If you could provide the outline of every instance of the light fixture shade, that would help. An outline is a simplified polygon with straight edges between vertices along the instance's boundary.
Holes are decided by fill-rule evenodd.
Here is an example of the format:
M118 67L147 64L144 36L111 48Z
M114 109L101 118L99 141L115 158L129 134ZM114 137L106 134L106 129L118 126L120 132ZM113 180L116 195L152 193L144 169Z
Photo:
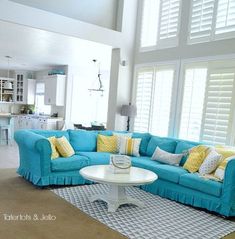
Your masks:
M132 105L128 104L130 105L122 105L121 110L121 114L122 116L135 117L137 112L136 106Z
M3 86L4 89L7 89L12 90L13 88L12 83L8 81L6 81Z

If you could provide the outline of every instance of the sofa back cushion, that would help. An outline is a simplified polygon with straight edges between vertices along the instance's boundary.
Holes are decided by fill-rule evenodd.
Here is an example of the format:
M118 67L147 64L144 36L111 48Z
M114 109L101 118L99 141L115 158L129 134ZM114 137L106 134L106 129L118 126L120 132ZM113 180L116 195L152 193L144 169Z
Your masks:
M59 138L64 136L65 137L69 140L69 135L67 131L53 130L30 130L30 131L45 137L47 138L51 137L55 136L53 137Z
M132 138L141 138L141 141L139 151L141 155L146 156L147 154L147 148L149 141L151 137L152 136L148 133L138 133L134 132L132 135Z
M101 135L108 136L112 136L113 135L113 131L109 130L104 130L100 131L94 131Z
M200 144L201 143L186 141L178 141L176 146L175 153L178 154L184 153L186 151ZM180 166L183 166L187 159L188 155L186 153L185 157L184 155L180 163Z
M81 130L68 130L70 142L72 146L75 151L82 151L91 152L96 151L97 143L97 138L98 132Z
M147 149L147 156L152 157L153 154L156 148L159 147L161 149L170 153L174 153L176 147L177 141L173 139L160 137L156 136L152 136L148 144Z

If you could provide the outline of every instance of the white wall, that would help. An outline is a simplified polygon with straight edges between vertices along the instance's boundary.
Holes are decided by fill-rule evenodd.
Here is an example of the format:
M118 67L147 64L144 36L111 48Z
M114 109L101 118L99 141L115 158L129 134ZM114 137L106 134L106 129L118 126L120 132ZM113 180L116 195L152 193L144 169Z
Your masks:
M43 0L45 1L39 0L10 0L15 2L43 10L61 15L79 20L110 29L116 30L117 11L118 7L119 0L58 0Z
M97 121L98 123L102 123L106 125L107 121L108 103L109 92L110 76L110 71L104 70L103 71L101 67L101 78L104 88L103 94L100 92L89 92L88 89L93 88L97 89L99 86L97 76L97 70L92 63L89 67L83 68L77 67L77 74L74 74L73 81L72 93L71 116L71 121L74 123L79 123L87 126L91 126L91 122Z
M98 26L78 20L66 17L56 14L16 3L8 0L0 0L0 20L10 22L35 28L53 32L76 37L83 39L105 44L115 47L121 47L126 45L126 41L131 37L125 36L120 32ZM131 2L136 5L136 0L128 0L127 3Z

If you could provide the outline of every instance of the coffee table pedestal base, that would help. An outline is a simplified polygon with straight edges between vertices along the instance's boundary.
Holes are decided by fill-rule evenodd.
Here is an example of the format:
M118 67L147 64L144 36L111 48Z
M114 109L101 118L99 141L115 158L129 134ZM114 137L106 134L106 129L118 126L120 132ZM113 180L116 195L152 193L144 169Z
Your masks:
M144 205L144 203L140 201L139 200L126 195L126 193L125 186L114 185L110 185L109 192L106 194L96 194L90 197L90 202L95 202L93 201L101 200L107 203L108 207L108 212L115 212L118 208L120 205L127 204L132 204L141 207L145 206Z

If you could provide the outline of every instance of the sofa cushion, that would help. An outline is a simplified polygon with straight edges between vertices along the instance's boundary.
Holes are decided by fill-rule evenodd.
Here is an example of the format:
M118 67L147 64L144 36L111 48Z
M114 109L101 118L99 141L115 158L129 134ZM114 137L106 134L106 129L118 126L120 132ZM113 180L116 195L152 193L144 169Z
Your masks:
M151 137L152 136L148 133L135 133L135 131L132 135L132 138L141 138L141 142L139 151L141 155L146 156L147 154L147 148L149 141Z
M176 149L175 148L175 153L178 154L183 153L183 152L188 150L193 147L198 145L200 144L195 142L180 141L181 142L177 142ZM180 166L183 166L187 159L188 155L187 155L183 157L180 163Z
M96 165L109 164L110 158L111 153L110 155L110 153L102 152L76 152L76 154L87 157L89 160L89 165Z
M58 158L54 160L51 160L51 170L54 171L71 171L78 170L84 167L89 165L89 161L87 157L85 157L77 155L73 155L73 156L67 158L61 157Z
M163 138L156 136L152 136L148 144L147 149L147 156L152 156L157 146L161 149L170 153L174 153L175 151L176 146L177 142L176 140L167 138Z
M139 167L150 170L156 173L160 179L166 180L171 182L178 183L179 181L180 176L184 174L187 174L187 171L181 167L174 166L170 165L162 164L158 162L152 160L148 157L133 157L131 158L132 162L132 165L138 167Z
M113 132L109 130L104 130L100 131L96 131L97 133L105 136L112 136L113 134Z
M222 187L222 183L200 177L199 174L194 174L188 173L190 174L185 174L180 176L180 179L179 184L189 188L197 190L211 195L219 197L221 195Z
M55 136L57 138L63 137L64 135L69 141L69 135L67 131L53 130L30 130L30 131L43 136L47 138Z
M99 133L93 131L77 130L68 130L69 134L70 142L75 151L85 151L89 152L96 151L97 138L97 134Z

